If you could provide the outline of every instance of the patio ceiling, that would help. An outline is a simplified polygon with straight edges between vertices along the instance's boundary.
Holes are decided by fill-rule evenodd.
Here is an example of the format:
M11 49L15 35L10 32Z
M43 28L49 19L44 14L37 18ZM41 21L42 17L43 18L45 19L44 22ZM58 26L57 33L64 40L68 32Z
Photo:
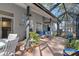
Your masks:
M26 9L27 6L30 6L31 7L31 11L36 13L37 14L42 16L48 19L52 19L55 23L57 20L57 18L51 14L48 10L44 8L41 4L37 3L19 3L21 4L15 3L17 5L25 9Z
M71 20L72 18L72 20L76 18L77 14L79 14L79 4L75 3L41 3L41 5L42 5L52 13L53 15L57 17L58 21L69 20Z

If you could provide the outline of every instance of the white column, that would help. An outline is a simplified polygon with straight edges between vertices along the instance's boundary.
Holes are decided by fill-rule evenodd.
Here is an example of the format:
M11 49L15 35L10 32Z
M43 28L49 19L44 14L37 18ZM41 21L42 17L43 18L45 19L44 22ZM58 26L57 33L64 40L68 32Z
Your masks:
M29 25L29 20L27 20L26 23L26 48L29 48L29 27L30 23Z

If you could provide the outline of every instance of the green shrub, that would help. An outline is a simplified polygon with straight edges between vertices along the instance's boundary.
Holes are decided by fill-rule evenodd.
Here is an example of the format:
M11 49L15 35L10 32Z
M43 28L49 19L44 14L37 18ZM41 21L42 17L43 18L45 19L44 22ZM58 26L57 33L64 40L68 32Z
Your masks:
M30 32L29 35L30 33L30 38L34 40L32 41L37 44L38 42L39 44L40 39L39 35L35 32Z
M51 35L54 36L58 35L57 34L57 32L55 32Z
M75 47L75 49L79 50L79 40L76 40L74 45Z
M72 39L70 45L72 48L75 48L75 44L74 46L76 40L74 39Z
M66 47L69 48L73 48L77 50L79 50L79 40L75 39L72 39L70 44L68 39L66 42Z

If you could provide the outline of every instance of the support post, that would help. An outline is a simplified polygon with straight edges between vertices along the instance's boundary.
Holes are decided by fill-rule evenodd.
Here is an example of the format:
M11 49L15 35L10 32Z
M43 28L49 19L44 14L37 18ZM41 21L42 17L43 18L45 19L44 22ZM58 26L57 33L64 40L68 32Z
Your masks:
M30 11L30 6L27 6L27 11L26 18L27 16L26 27L26 42L25 47L28 48L30 47L30 42L29 44L30 37L30 33L29 35L30 29L30 18L29 17L31 16Z
M79 15L78 13L76 20L76 38L79 39Z
M57 36L59 36L59 23L57 21Z

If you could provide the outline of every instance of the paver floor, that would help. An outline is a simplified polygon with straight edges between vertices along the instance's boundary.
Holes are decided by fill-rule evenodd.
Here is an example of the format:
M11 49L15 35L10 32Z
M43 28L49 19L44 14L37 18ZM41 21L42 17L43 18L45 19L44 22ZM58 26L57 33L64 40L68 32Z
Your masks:
M28 56L63 56L63 50L65 46L65 41L66 39L60 37L56 37L56 38L51 39L53 40L48 40L46 43L35 48L31 54L25 54Z

